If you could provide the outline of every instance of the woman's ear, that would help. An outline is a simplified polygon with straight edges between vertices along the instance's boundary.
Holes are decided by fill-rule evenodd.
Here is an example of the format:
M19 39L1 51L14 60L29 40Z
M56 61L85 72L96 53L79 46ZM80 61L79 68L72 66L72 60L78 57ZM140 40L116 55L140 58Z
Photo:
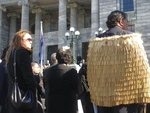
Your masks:
M118 23L121 28L123 28L123 19L120 19Z

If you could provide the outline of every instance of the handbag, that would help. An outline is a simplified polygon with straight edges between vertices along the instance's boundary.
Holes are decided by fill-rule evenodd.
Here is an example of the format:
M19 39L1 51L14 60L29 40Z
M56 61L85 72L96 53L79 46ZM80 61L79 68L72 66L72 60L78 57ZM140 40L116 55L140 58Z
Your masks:
M14 74L15 78L11 94L11 99L10 97L11 101L11 102L14 106L15 107L18 109L24 110L32 108L33 104L33 92L30 90L29 90L26 92L25 93L21 91L19 87L17 82L16 71L16 51L18 50L15 50L14 55L14 65L13 63L14 69Z
M44 111L44 107L42 103L41 102L37 100L37 113L46 113Z

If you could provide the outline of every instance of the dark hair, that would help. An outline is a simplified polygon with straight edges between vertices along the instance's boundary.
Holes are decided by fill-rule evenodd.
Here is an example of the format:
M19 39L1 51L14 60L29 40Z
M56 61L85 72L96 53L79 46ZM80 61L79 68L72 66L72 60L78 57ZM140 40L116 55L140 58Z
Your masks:
M70 49L64 49L63 47L59 49L58 50L56 54L56 59L57 59L59 64L63 63L68 64L70 64L72 61L72 53Z
M112 12L108 15L107 19L106 24L108 28L111 28L117 25L117 23L121 20L119 19L124 19L122 20L127 19L127 14L121 11L117 10L116 10Z

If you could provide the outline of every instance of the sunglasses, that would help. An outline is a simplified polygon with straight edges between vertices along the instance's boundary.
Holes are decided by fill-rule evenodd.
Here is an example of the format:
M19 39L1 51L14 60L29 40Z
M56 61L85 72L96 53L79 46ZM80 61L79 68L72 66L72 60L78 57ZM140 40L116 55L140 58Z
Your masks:
M31 41L32 43L32 38L26 38L28 39L24 39L22 40Z

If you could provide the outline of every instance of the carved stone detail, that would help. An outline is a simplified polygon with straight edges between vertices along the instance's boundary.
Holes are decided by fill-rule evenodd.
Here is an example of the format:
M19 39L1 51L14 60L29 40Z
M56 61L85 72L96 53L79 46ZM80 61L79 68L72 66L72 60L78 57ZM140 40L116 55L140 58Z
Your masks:
M9 14L8 12L7 17L15 17L20 18L20 15L14 12L10 13Z
M0 4L0 10L1 10L5 12L7 11L5 10L7 10L5 6L1 6Z
M18 0L18 5L21 6L21 5L25 5L29 6L29 4L28 0L20 0L19 2Z
M67 8L76 7L78 7L78 4L74 2L75 3L72 3L68 4Z
M42 9L40 8L34 8L36 9L32 9L32 13L38 13L42 12Z

